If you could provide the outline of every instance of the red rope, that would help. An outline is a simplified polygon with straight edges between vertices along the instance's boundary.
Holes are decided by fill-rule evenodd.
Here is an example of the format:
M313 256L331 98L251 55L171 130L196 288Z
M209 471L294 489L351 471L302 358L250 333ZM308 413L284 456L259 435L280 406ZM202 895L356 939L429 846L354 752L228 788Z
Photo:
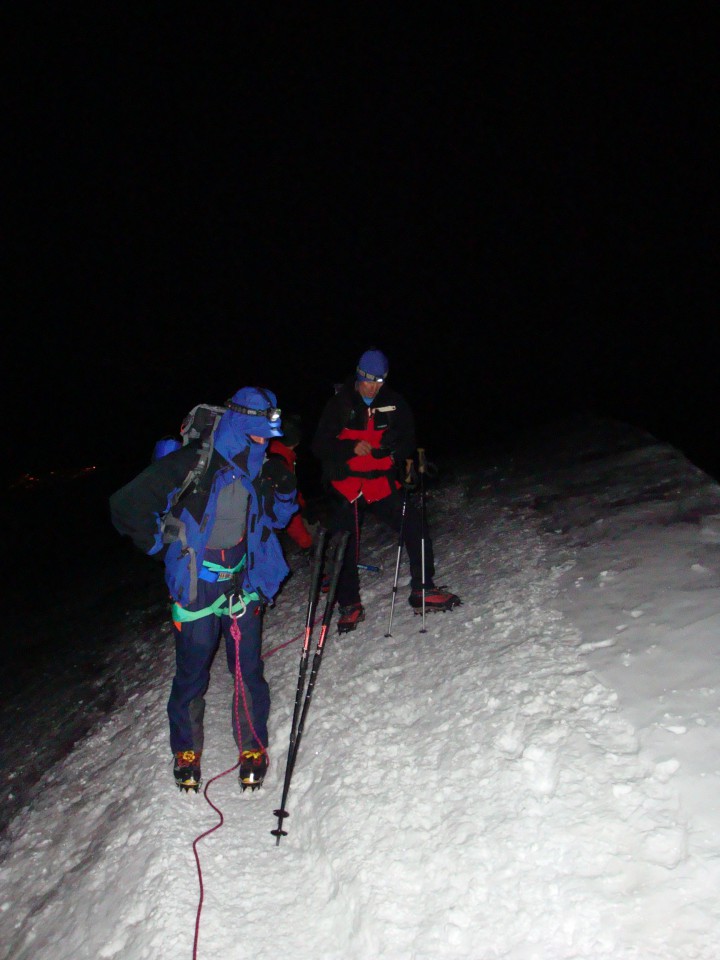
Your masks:
M252 734L254 738L269 761L269 755L266 748L262 743L256 732L251 719L242 678L239 656L239 650L241 639L241 633L238 624L238 615L232 615L231 634L235 642L235 678L234 707L239 749L242 753L242 740L238 706L238 687L241 692L245 715Z
M266 652L261 658L265 660L280 650L288 646L304 636L305 630L303 630L290 639ZM316 620L312 620L311 627L315 625Z
M269 761L269 755L265 746L260 742L251 720L242 678L239 655L241 639L241 633L237 622L239 617L233 614L231 628L231 634L235 642L235 666L233 707L238 739L239 749L242 753L242 737L239 716L239 691L241 691L245 715L253 735ZM219 817L219 822L214 826L197 837L192 844L197 867L200 893L196 918L193 951L193 960L197 960L197 951L199 936L200 920L204 897L204 888L201 865L197 847L199 842L220 828L224 822L224 817L221 810L210 800L208 793L209 786L214 782L237 769L240 764L240 757L237 762L230 768L210 779L205 786L203 794L207 802Z
M239 766L240 761L239 759L232 767L210 779L203 791L206 801L219 816L219 822L214 826L197 837L193 843L193 850L195 857L197 867L200 893L195 926L195 931L193 949L193 960L196 960L199 935L200 919L204 898L204 889L201 866L197 846L199 841L208 836L221 827L224 822L224 817L220 809L212 803L208 795L208 791L210 784L233 771Z
M237 769L240 764L240 758L236 763L230 768L210 779L205 786L203 794L207 802L219 817L219 822L214 826L197 837L192 844L197 867L200 893L196 918L193 951L193 960L197 960L197 952L201 913L204 900L204 888L201 865L197 847L199 842L220 828L224 822L224 817L221 811L209 798L208 791L211 784ZM241 632L237 624L238 616L233 616L231 631L235 644L234 713L239 745L242 741L239 717L239 691L242 691L244 712L252 733L262 750L269 759L269 755L266 748L260 741L251 722L242 676L239 658L239 650L241 639ZM303 630L289 640L273 648L263 655L262 659L266 659L296 641L305 634Z

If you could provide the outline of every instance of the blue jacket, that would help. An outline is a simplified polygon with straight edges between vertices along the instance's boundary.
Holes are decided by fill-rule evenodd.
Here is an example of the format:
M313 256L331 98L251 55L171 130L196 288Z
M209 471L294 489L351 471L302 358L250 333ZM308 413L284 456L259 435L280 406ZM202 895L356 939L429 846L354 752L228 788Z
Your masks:
M182 605L195 600L198 573L201 569L207 544L215 519L219 492L238 477L249 494L246 532L247 562L242 574L241 587L248 592L256 591L264 602L271 602L289 571L275 529L284 528L298 508L296 502L295 478L289 471L278 484L277 472L265 463L255 479L251 478L246 456L241 453L230 463L215 449L205 474L195 488L191 488L171 510L175 530L180 530L180 537L169 543L163 542L162 519L175 493L198 458L198 443L194 442L152 463L136 477L110 497L111 520L120 534L129 536L138 548L149 555L164 560L166 582L173 599Z

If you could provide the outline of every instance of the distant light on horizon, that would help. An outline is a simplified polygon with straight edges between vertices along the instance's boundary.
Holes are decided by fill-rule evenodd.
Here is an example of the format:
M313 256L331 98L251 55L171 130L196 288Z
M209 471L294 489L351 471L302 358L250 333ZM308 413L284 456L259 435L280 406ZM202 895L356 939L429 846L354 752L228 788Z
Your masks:
M82 467L57 470L51 470L46 474L40 476L26 471L9 483L9 489L17 489L32 490L65 483L69 483L88 476L95 472L97 468L94 464Z

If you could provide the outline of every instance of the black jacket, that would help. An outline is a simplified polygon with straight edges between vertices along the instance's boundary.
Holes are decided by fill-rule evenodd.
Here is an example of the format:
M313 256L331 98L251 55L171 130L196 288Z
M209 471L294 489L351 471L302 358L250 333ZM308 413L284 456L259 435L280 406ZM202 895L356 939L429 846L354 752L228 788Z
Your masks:
M339 440L338 436L344 428L353 429L362 429L367 425L369 409L356 389L354 379L349 379L327 403L320 418L311 446L312 453L323 462L323 483L344 478L347 474L347 461L353 457L356 440ZM415 451L415 431L413 414L405 398L384 383L372 403L376 428L386 430L383 439L383 448L391 455L398 471L404 470L405 460L412 457Z

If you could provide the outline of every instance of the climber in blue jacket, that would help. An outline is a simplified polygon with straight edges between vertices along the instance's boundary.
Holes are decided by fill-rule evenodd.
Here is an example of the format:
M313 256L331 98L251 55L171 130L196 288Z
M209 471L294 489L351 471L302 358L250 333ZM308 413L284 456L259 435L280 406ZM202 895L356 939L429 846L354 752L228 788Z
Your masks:
M173 627L176 649L176 671L168 704L175 781L182 790L200 789L204 707L211 665L220 641L224 636L228 667L237 681L238 695L233 698L232 727L240 754L239 773L241 789L260 787L267 769L267 722L271 701L261 659L262 619L265 606L272 601L289 571L275 530L285 527L296 510L296 476L275 458L265 458L269 439L283 435L281 415L274 392L264 388L244 387L228 401L215 430L212 450L206 470L175 500L200 456L200 439L158 458L110 498L111 517L116 530L130 537L140 550L164 562L166 582L173 602Z

